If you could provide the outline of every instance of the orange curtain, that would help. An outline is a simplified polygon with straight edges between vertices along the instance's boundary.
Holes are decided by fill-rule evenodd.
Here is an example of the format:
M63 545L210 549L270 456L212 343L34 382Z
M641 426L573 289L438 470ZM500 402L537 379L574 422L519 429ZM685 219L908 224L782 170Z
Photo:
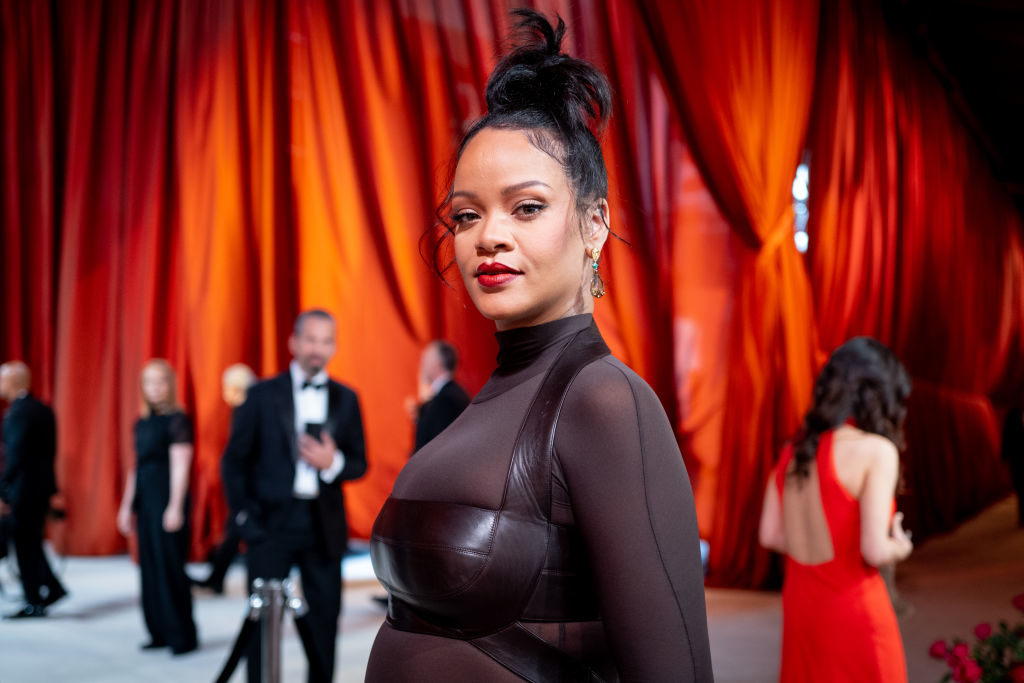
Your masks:
M838 2L823 11L822 43L833 47L820 56L815 114L811 125L810 264L823 347L831 349L858 333L874 336L891 346L905 362L915 381L907 418L908 449L903 461L906 488L900 503L916 539L948 529L1008 490L1007 477L999 456L1000 410L1018 398L1024 379L1024 226L1019 213L998 183L928 64L911 49L911 37L891 32L874 3Z
M465 1L189 0L173 3L91 0L77 3L5 3L0 7L2 276L0 358L24 357L35 370L38 393L55 404L59 425L58 473L69 516L56 536L65 553L90 554L124 550L113 522L132 452L131 426L138 412L138 371L147 357L166 356L179 373L180 400L196 423L196 459L192 488L195 555L219 539L225 513L217 469L230 418L219 388L222 369L241 360L267 376L285 368L291 322L302 307L329 307L339 319L339 351L329 371L361 393L371 470L346 490L353 533L364 537L408 454L413 437L402 399L414 393L419 350L430 338L449 337L462 352L461 380L474 392L494 365L493 329L460 291L438 282L418 257L418 243L448 179L450 154L461 130L483 112L482 89L507 28L513 0ZM768 574L768 555L756 549L756 526L763 485L780 443L797 428L823 350L860 331L879 335L905 357L917 383L909 430L908 490L922 530L946 528L1006 486L992 462L994 419L1001 403L1023 384L1021 224L939 91L909 54L893 60L894 38L844 5L823 9L820 37L818 2L539 0L529 5L567 19L569 51L594 61L610 76L616 111L603 148L611 177L612 228L631 244L610 240L602 268L610 293L597 303L596 317L614 352L652 384L673 420L694 486L702 534L711 541L713 583L759 586ZM790 187L812 111L811 279L793 246ZM958 477L978 490L946 495Z
M411 446L411 427L401 405L414 391L419 349L441 335L455 341L463 356L462 379L472 391L482 385L494 364L493 324L479 317L457 283L447 288L421 262L418 242L444 189L454 143L465 126L483 113L482 91L515 3L337 3L324 0L147 3L112 0L78 3L56 17L20 6L4 9L6 91L38 95L5 98L5 155L22 173L5 177L3 249L24 253L26 267L5 269L5 329L0 351L43 369L37 382L55 405L59 423L58 473L69 513L56 538L66 553L108 553L124 549L113 520L133 454L130 430L138 412L138 371L149 357L167 357L179 373L179 399L196 423L196 456L192 486L194 555L218 540L225 514L217 467L231 416L219 396L220 373L230 363L245 361L263 376L281 371L289 358L284 343L296 312L311 305L329 308L339 317L339 351L329 370L361 393L371 470L347 489L352 533L365 536ZM677 423L694 477L715 460L715 418L724 396L723 352L715 342L695 350L707 319L712 343L724 325L721 307L700 302L699 287L719 288L717 303L729 294L713 264L730 260L732 243L720 239L722 220L695 170L649 59L635 38L639 28L627 2L536 2L540 10L563 15L571 28L566 47L604 67L618 96L605 150L612 178L612 226L630 245L611 243L603 266L611 293L598 304L597 317L615 352L653 384ZM700 241L704 225L712 225L715 259L679 254L679 243ZM682 279L672 273L678 257L705 263ZM682 329L691 343L681 362L674 341ZM41 241L26 241L35 222L43 226ZM712 508L714 491L698 494L704 508Z
M697 163L722 212L744 244L738 267L739 283L731 332L727 400L717 478L717 505L711 525L709 582L730 585L758 585L768 573L770 555L756 546L756 530L764 484L778 446L793 433L807 405L815 370L816 342L811 293L804 265L794 245L791 185L802 154L813 89L818 32L818 3L813 0L794 0L786 3L698 2L679 3L668 1L636 4L644 20L673 106L681 119Z

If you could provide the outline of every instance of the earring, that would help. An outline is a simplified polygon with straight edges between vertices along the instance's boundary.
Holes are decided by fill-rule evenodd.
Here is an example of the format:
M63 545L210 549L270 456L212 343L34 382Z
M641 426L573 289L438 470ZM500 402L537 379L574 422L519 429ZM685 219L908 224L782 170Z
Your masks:
M597 248L592 248L591 253L593 271L590 289L591 294L596 298L601 298L606 292L605 286L601 277L598 271L599 265L599 259L601 250Z

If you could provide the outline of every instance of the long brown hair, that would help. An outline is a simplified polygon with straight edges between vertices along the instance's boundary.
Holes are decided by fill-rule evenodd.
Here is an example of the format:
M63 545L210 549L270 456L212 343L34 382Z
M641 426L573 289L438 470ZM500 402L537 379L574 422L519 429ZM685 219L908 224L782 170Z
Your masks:
M817 379L814 389L814 404L805 416L802 428L794 443L794 465L792 475L804 480L809 474L809 464L814 460L821 434L837 427L852 419L859 429L886 437L902 450L904 446L903 422L906 415L906 402L912 387L909 375L894 353L877 340L869 337L856 337L844 343L832 355Z

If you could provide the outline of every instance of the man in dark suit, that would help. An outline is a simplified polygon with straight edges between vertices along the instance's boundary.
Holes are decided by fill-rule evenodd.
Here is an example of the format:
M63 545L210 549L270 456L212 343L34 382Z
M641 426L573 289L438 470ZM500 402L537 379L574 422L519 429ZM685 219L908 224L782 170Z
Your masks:
M360 407L355 391L328 378L324 369L335 351L335 321L329 313L316 309L303 312L297 319L288 345L293 358L288 371L252 386L244 403L235 410L231 433L222 461L222 474L227 501L242 538L246 541L250 584L255 578L284 579L295 564L300 571L316 653L328 681L333 677L338 622L341 606L341 559L347 544L347 530L341 482L361 477L367 468ZM248 653L249 681L260 681L260 651L258 637Z
M2 427L6 464L0 480L0 516L7 516L13 540L26 603L20 610L5 618L15 619L45 616L48 607L68 594L52 571L43 550L45 523L51 497L56 491L54 468L56 445L55 419L52 410L30 394L31 376L29 369L24 363L16 361L0 365L0 397L11 404L4 417Z
M470 402L470 398L464 389L454 381L453 374L457 366L457 354L453 346L442 340L435 340L426 346L421 356L420 375L422 402L416 413L416 423L414 445L414 452L441 433L463 412Z

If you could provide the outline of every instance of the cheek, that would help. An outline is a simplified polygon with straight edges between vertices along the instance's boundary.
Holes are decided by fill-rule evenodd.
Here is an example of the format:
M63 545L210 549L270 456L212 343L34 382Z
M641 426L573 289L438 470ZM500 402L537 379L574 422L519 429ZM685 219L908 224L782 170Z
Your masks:
M471 268L471 262L472 258L475 253L472 242L465 234L457 234L453 239L453 249L456 265L463 278L469 277L473 274L467 271Z

